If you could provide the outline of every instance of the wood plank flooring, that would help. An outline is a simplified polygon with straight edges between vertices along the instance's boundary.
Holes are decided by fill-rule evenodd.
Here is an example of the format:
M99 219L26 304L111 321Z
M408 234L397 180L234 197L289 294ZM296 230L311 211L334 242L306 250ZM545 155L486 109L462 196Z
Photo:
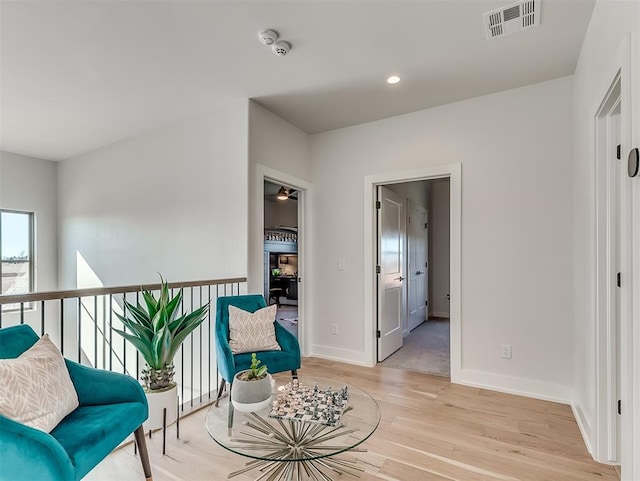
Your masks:
M366 470L360 480L412 481L619 481L614 468L594 462L586 449L569 406L480 389L452 384L446 379L421 373L378 366L370 369L306 357L300 372L305 376L329 377L355 385L369 392L378 402L381 412L381 422L378 429L364 445L368 452L352 454ZM161 455L162 440L159 434L147 439L155 481L225 480L229 472L242 468L246 459L224 450L209 437L204 426L207 407L181 421L181 440L175 440L175 426L169 428L166 457ZM132 446L127 446L113 453L87 476L86 480L144 481L138 457L134 456ZM233 478L239 481L254 480L257 476L250 473ZM355 479L341 475L340 479Z

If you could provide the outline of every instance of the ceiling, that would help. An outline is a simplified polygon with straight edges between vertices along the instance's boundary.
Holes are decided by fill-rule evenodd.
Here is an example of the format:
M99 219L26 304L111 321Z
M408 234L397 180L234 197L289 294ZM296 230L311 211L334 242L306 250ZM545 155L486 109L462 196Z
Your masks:
M181 1L2 1L0 15L0 149L58 161L182 119L205 114L227 99L253 99L310 134L410 112L572 74L595 0L542 0L541 25L515 35L486 41L481 14L511 4L511 0L403 0ZM277 57L257 41L258 31L269 27L294 46L286 57ZM399 84L390 87L384 80L393 73L403 78Z

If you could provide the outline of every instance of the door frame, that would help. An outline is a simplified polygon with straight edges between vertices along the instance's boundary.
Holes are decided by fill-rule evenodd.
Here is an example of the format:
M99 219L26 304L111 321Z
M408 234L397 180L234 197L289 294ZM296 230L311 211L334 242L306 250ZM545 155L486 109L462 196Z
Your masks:
M364 358L369 366L375 366L377 361L376 314L377 287L375 274L377 237L375 200L377 185L445 178L450 178L450 287L451 299L450 304L451 382L460 383L461 367L461 206L461 175L462 167L460 163L453 163L427 167L409 171L401 171L365 176L363 201L364 215L364 320Z
M622 327L622 301L617 292L619 288L614 285L616 272L622 269L623 242L622 227L622 182L617 182L616 176L620 175L614 162L622 162L613 158L615 144L623 145L622 130L612 126L612 117L622 105L621 74L618 70L594 117L595 123L596 222L595 305L597 337L599 344L606 345L606 349L598 349L596 353L597 378L600 389L604 386L605 396L597 396L596 405L598 422L595 449L601 461L609 463L620 462L617 421L617 395L619 384L623 384L618 367L618 360L621 348L618 344Z
M602 159L598 152L597 124L601 110L618 78L621 83L621 124L620 134L621 156L624 161L631 147L640 144L640 136L637 132L640 124L640 89L637 84L640 77L640 63L637 59L640 48L640 36L628 34L625 38L603 77L604 81L596 102L590 110L593 121L594 143L593 167L595 196L593 240L594 244L593 269L595 274L593 279L595 324L595 391L596 397L595 428L591 438L592 444L590 451L596 461L610 463L611 407L609 401L612 371L608 368L600 369L600 360L605 361L617 347L608 334L608 318L600 315L601 307L608 305L607 291L601 287L599 268L609 254L606 244L609 235L606 214L606 201L603 207L603 194L607 192L607 179L599 177ZM620 447L617 458L622 467L622 481L637 479L640 474L640 462L632 456L640 447L640 383L636 379L640 373L637 367L640 356L640 298L631 294L640 286L640 264L638 242L640 238L640 223L634 219L638 212L634 205L640 196L637 178L629 179L624 166L620 186L620 271L623 277L620 292L620 376L622 409Z
M264 235L264 182L268 181L286 185L296 189L298 193L298 273L299 280L298 285L298 338L302 356L307 356L308 352L311 318L309 314L308 294L310 290L309 283L310 276L308 248L308 223L310 208L310 196L311 184L304 180L260 164L256 164L256 177L255 192L257 193L256 206L259 214L255 220L259 234ZM260 244L259 258L264 259L264 241L262 236ZM264 269L260 268L259 285L264 286Z

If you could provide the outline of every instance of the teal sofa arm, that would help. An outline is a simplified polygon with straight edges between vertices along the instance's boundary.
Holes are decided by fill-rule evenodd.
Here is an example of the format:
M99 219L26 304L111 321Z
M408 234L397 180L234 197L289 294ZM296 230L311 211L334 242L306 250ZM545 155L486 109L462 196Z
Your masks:
M78 399L81 406L96 405L103 405L130 402L139 402L147 408L147 400L143 390L138 381L127 375L93 368L81 365L75 362L65 359L70 376L78 395Z
M0 415L0 452L2 457L0 461L0 481L30 480L47 481L76 481L75 469L67 453L58 442L49 434L17 422Z

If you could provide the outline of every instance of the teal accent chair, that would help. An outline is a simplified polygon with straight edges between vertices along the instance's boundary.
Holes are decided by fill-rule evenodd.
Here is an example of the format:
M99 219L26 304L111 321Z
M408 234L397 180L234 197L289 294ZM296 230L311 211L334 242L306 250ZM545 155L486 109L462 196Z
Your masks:
M233 354L229 345L229 306L232 305L240 309L250 312L254 312L267 306L263 295L253 295L227 296L217 298L215 337L218 370L223 380L220 385L216 402L216 406L227 383L232 384L235 374L243 370L249 369L251 361L251 353ZM297 377L297 371L301 364L300 348L297 338L276 321L274 321L276 338L282 350L278 351L261 351L256 353L258 358L268 367L268 371L272 374L291 370L293 377Z
M150 465L142 425L148 416L147 399L139 383L130 376L92 368L64 359L79 400L79 407L67 416L48 434L0 415L0 481L76 481L82 478L101 461L129 435L134 432L146 480L152 480ZM40 337L27 325L19 325L0 329L0 359L16 358L32 346Z

